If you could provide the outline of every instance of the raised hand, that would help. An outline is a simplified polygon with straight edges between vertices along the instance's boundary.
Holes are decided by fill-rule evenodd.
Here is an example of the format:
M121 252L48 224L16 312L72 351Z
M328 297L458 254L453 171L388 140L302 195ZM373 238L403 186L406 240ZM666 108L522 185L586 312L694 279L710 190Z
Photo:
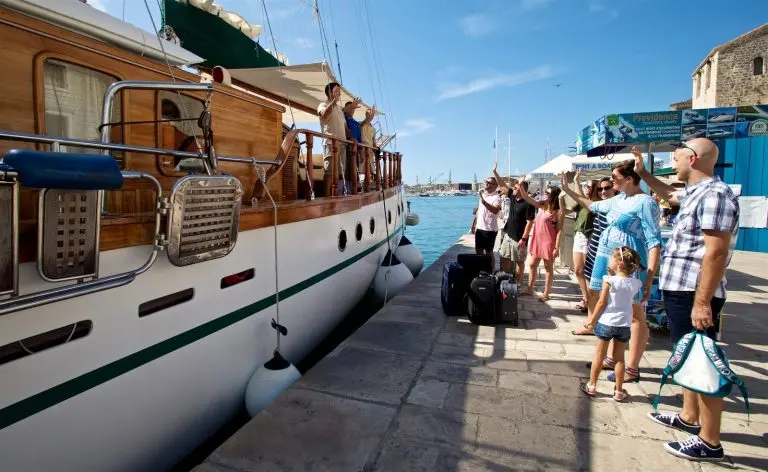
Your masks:
M634 169L636 173L640 174L644 172L645 168L642 154L636 146L632 146L631 152L635 158L635 164Z
M560 180L561 188L564 189L568 186L567 176L565 172L564 172L560 174Z
M495 175L497 172L498 163L496 161L493 166L493 167L492 171Z
M575 173L574 180L575 182L579 182L581 175L582 169L578 167Z

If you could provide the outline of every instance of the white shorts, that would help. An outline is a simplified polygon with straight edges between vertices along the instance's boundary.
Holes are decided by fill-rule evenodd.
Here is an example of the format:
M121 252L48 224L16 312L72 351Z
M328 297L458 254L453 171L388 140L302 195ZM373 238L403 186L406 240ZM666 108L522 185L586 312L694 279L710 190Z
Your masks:
M581 253L586 254L588 248L589 240L584 233L578 232L574 234L573 248L572 251L574 253Z

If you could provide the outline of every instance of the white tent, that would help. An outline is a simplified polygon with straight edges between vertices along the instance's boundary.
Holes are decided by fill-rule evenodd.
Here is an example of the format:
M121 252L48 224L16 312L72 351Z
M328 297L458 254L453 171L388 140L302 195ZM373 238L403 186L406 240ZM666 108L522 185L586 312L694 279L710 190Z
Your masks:
M573 157L565 154L561 154L537 168L527 175L527 179L551 179L558 178L561 173L572 171L572 163Z
M319 120L316 111L321 102L326 100L324 89L329 82L337 82L330 66L324 62L287 66L244 69L229 69L230 76L257 89L256 94L261 90L280 98L283 106L287 109L283 116L284 122L291 123L293 118L298 123L316 122ZM342 86L340 105L352 100L356 97ZM371 107L363 103L356 111L354 117L358 120L364 119L366 110ZM286 100L302 106L302 108L285 106ZM306 108L316 110L312 113L307 112ZM277 101L273 98L266 96L270 101Z

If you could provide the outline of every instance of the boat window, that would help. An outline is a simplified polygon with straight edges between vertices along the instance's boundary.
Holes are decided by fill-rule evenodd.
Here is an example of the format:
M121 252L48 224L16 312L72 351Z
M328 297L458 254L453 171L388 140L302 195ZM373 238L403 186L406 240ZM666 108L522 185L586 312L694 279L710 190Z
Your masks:
M358 242L362 241L363 235L363 227L362 225L359 221L356 226L355 235L357 243Z
M118 79L105 73L57 60L49 59L43 63L43 73L44 77L45 131L47 135L94 141L98 141L100 137L101 116L104 94L108 86L117 81ZM61 151L97 154L100 150L75 146L61 146ZM115 100L112 121L121 121L121 97L119 93ZM122 126L113 126L111 140L115 142L122 142ZM112 156L122 161L122 153L115 152Z
M204 102L195 98L169 91L159 91L159 116L161 120L173 120L159 123L160 136L159 141L159 148L192 151L197 151L194 137L197 136L201 143L202 130L198 125L197 121L204 109ZM191 159L171 158L167 156L164 159L164 165L168 168L177 170L196 171L204 169L202 161L198 159Z
M340 252L342 252L346 249L347 241L347 237L346 232L345 230L341 230L338 237L338 248Z
M194 288L189 288L184 290L160 297L140 304L138 310L138 316L141 318L183 303L192 300L194 296Z
M255 270L252 268L247 270L232 274L221 279L220 289L223 289L245 282L254 278L255 274Z
M92 323L90 320L83 320L55 329L6 344L0 347L0 365L67 343L86 336L91 333Z

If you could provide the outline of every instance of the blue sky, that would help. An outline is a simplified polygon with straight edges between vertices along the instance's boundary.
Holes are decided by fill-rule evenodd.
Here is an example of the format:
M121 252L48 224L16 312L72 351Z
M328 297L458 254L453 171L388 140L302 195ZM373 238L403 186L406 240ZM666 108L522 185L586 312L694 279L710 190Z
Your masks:
M767 0L745 0L730 3L719 0L443 0L318 0L335 66L334 37L338 45L344 86L388 113L381 128L398 131L397 149L404 154L403 173L408 184L431 177L444 182L450 169L454 183L489 174L493 161L494 126L499 126L499 162L506 170L507 134L512 132L511 171L528 172L543 162L548 139L553 157L574 145L576 132L606 113L666 110L669 104L691 97L691 73L712 48L764 23L768 17ZM319 26L312 20L312 0L265 0L278 49L294 64L324 60ZM143 0L90 0L116 17L122 17L125 2L125 20L152 31ZM253 24L265 24L261 0L216 0L226 9L239 13ZM271 48L271 38L265 26L259 43ZM160 20L156 0L149 1L156 22ZM378 77L374 67L372 43L381 68Z

